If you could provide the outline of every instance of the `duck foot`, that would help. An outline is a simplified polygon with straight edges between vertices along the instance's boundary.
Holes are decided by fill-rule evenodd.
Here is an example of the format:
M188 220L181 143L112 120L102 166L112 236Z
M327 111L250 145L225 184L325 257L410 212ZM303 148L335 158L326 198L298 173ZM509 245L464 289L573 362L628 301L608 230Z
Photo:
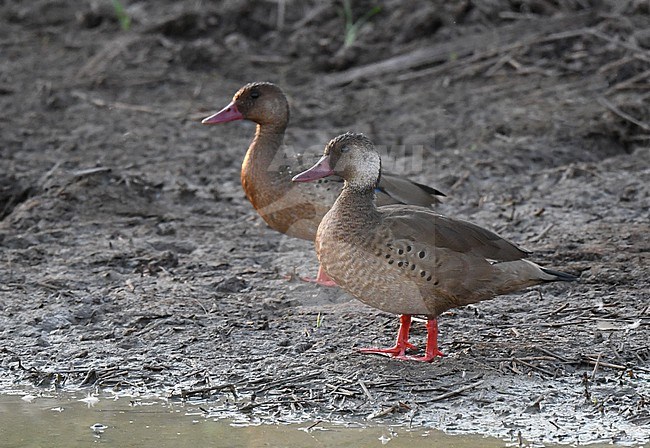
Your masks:
M394 347L383 349L374 348L360 349L361 353L373 353L386 355L396 359L423 362L431 362L437 357L441 357L445 355L438 349L437 343L438 331L437 319L428 319L426 324L427 328L427 342L424 356L411 356L406 354L406 349L416 349L416 346L408 342L411 320L411 315L400 315L400 327L398 331L398 338Z
M298 277L303 281L317 284L322 286L329 287L333 287L338 286L326 273L320 265L316 279L308 277Z
M406 357L406 350L411 349L417 349L417 346L408 342L411 322L411 315L400 315L400 326L398 330L398 334L395 346L388 348L363 348L358 350L362 353L371 354L379 354L401 359L402 357Z
M369 354L377 354L389 356L389 357L399 359L411 359L411 357L405 354L407 349L417 349L417 346L409 343L407 346L401 346L397 345L393 347L387 348L376 348L372 347L366 348L362 348L358 349L360 353Z
M437 356L443 356L445 355L440 352L436 352L438 353L433 355L415 356L410 356L406 355L402 356L394 356L395 359L410 361L423 362L433 362Z

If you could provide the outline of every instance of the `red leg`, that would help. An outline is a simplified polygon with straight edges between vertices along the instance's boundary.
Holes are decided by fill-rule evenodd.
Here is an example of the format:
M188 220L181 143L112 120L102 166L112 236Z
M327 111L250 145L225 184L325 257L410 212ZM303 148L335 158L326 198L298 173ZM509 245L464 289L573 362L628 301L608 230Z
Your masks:
M437 318L427 319L427 340L425 352L425 355L420 357L400 357L400 359L406 359L416 361L427 362L431 362L438 356L442 357L444 355L438 348L437 340L438 336L438 329Z
M399 358L406 358L405 353L407 349L416 349L416 346L408 342L411 322L411 315L400 315L400 325L396 342L394 347L382 349L378 348L363 348L359 351L363 353L382 354Z
M318 274L316 279L311 278L307 277L300 277L300 279L307 282L311 282L322 286L331 287L337 286L337 284L329 277L321 266L319 266Z

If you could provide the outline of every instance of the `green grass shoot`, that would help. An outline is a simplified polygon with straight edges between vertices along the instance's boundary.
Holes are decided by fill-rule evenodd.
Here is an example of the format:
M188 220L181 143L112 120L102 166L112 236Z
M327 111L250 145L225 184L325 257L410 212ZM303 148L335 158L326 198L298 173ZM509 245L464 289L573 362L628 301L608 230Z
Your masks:
M119 0L112 0L113 7L118 20L123 31L128 31L131 24L131 17L128 15L124 6Z
M362 26L366 24L372 17L381 11L381 6L376 6L371 9L355 22L353 17L351 0L343 0L343 12L345 20L345 33L344 46L348 47L356 41L357 35Z

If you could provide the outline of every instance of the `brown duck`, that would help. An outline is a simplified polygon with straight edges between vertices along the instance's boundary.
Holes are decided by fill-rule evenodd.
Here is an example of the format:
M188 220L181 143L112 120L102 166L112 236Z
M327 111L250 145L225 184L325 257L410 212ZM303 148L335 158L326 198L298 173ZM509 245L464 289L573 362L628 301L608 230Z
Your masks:
M293 237L313 241L321 219L334 203L343 185L342 179L334 177L309 185L297 185L291 182L291 177L310 166L302 164L300 155L290 154L283 145L284 134L289 120L289 107L286 97L280 88L274 84L258 82L245 85L234 96L232 102L220 111L204 119L203 123L212 124L244 119L258 123L255 136L248 149L242 165L241 180L246 196L263 219L272 229ZM379 205L402 203L428 207L437 202L436 196L445 196L437 190L384 172L377 188L377 201ZM316 283L327 285L334 285L320 268Z
M407 205L390 205L377 207L375 203L375 188L380 176L380 157L370 140L362 134L346 133L330 141L325 149L324 155L312 168L292 178L297 182L311 181L335 174L346 180L340 195L321 223L315 240L316 251L322 267L338 285L366 304L387 312L401 315L401 323L395 347L385 349L363 349L364 352L387 354L396 358L429 361L442 354L437 347L437 316L448 309L474 303L545 282L577 280L575 276L541 267L524 259L529 253L490 231L471 223L443 216L423 207ZM417 358L406 356L406 350L415 348L408 340L411 315L426 315L428 333L425 355Z

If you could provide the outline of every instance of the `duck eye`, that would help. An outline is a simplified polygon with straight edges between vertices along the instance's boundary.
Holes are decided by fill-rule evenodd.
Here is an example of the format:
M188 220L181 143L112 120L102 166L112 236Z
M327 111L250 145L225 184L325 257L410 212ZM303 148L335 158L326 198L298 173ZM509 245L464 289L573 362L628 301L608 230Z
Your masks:
M260 92L256 90L252 90L250 94L251 98L255 99L259 97L260 96Z
M349 152L350 148L347 146L343 146L340 151L341 153L345 153Z

